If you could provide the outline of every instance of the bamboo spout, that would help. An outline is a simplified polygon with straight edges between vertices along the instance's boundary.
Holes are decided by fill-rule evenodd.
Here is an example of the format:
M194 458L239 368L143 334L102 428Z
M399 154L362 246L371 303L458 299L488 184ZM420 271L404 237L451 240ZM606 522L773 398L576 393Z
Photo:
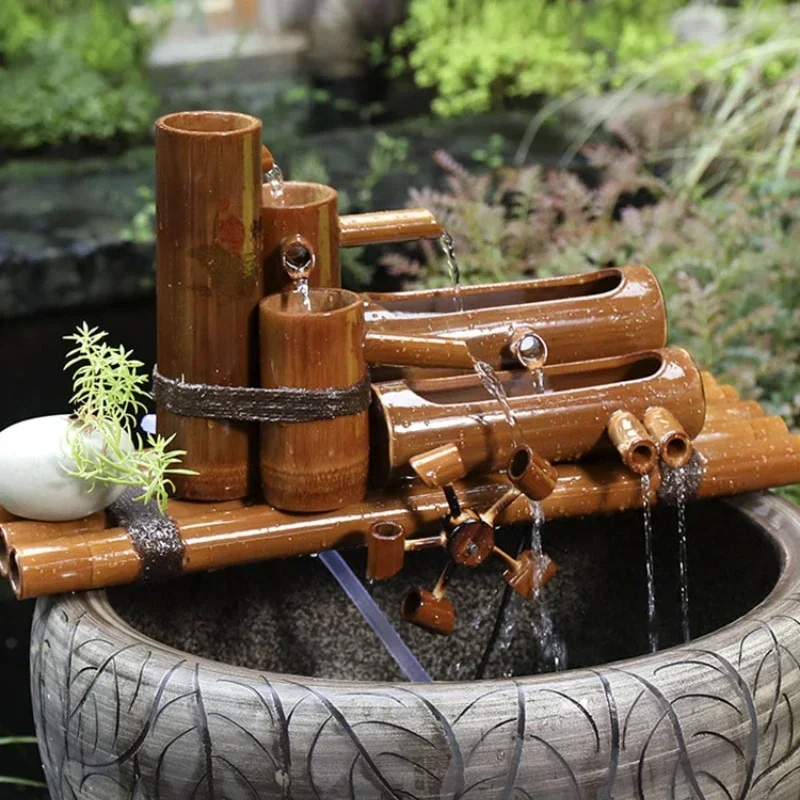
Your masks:
M381 333L368 330L365 341L365 358L368 363L379 365L473 369L474 361L464 340L448 339L431 335L410 335Z
M339 221L340 231L340 242L342 247L355 247L373 244L397 242L421 239L440 238L444 233L444 229L431 212L423 208L403 210L394 210L342 216Z
M619 410L612 415L608 424L608 434L626 466L638 474L643 475L648 474L656 466L658 458L658 451L655 443L649 436L641 422L630 412Z
M691 458L693 451L691 439L673 414L662 407L652 407L645 412L643 421L646 429L656 442L661 459L669 466L673 468L683 467Z

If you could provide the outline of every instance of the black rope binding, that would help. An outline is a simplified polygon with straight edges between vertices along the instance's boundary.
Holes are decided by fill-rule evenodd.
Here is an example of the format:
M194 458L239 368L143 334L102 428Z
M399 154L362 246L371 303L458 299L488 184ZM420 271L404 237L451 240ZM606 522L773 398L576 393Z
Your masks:
M184 416L252 422L306 422L355 415L367 409L370 402L370 383L368 377L347 388L309 389L287 387L269 388L224 386L188 382L163 376L154 367L153 378L154 396L159 406L173 413Z

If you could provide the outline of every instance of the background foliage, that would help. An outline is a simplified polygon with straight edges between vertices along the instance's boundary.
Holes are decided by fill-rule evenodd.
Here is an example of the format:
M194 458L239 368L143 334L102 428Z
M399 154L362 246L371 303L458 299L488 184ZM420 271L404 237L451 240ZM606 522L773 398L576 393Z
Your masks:
M0 5L0 95L3 99L3 113L0 117L0 149L19 150L77 142L137 138L149 130L157 109L157 100L144 72L145 57L156 31L156 26L130 21L126 3L116 0L4 0ZM168 8L164 0L150 0L151 5Z

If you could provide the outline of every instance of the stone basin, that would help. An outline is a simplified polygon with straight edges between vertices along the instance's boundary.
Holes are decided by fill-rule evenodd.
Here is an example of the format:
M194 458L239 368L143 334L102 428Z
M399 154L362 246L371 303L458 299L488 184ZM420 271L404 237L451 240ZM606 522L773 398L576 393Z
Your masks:
M605 518L547 523L544 547L561 568L539 599L528 605L512 596L499 616L504 587L497 567L457 572L449 593L459 617L452 638L436 637L399 621L400 598L411 585L432 586L441 563L429 553L410 558L398 577L373 587L374 596L436 681L408 684L317 558L272 562L186 577L173 583L39 599L31 637L32 695L40 750L53 799L283 798L329 800L348 798L507 798L767 798L798 798L800 788L800 509L767 493L695 504L688 508L691 642L682 644L675 510L656 508L654 515L660 652L649 654L641 513L630 512ZM348 556L355 569L363 569L363 552ZM569 668L554 674L554 661Z

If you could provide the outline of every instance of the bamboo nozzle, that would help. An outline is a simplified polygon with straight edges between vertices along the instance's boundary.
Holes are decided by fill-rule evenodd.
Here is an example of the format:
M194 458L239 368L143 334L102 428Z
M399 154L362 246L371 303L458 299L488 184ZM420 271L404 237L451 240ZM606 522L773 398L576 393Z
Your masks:
M405 549L405 535L403 527L396 522L387 520L373 523L370 527L367 534L367 564L366 573L368 578L372 580L383 580L395 576L403 568Z
M455 444L450 443L423 453L410 459L409 463L416 474L429 488L440 488L463 478L467 472L458 448Z
M658 451L655 443L649 436L641 422L630 412L619 410L613 413L609 420L607 428L609 436L626 466L637 474L644 475L652 471L658 460Z
M542 500L550 495L557 485L558 474L555 468L527 445L522 445L511 456L508 463L507 474L513 485L526 495L529 499L537 501Z
M683 427L670 411L662 407L651 407L645 412L643 420L646 429L656 442L661 459L669 466L673 468L683 467L690 460L693 453L693 447L690 438Z
M365 358L369 363L379 365L473 369L474 363L466 342L458 339L451 339L433 335L410 335L382 333L368 330L365 339Z
M342 216L339 221L340 233L340 242L342 247L356 247L371 244L398 242L419 239L440 238L445 230L429 210L424 208L384 211Z

